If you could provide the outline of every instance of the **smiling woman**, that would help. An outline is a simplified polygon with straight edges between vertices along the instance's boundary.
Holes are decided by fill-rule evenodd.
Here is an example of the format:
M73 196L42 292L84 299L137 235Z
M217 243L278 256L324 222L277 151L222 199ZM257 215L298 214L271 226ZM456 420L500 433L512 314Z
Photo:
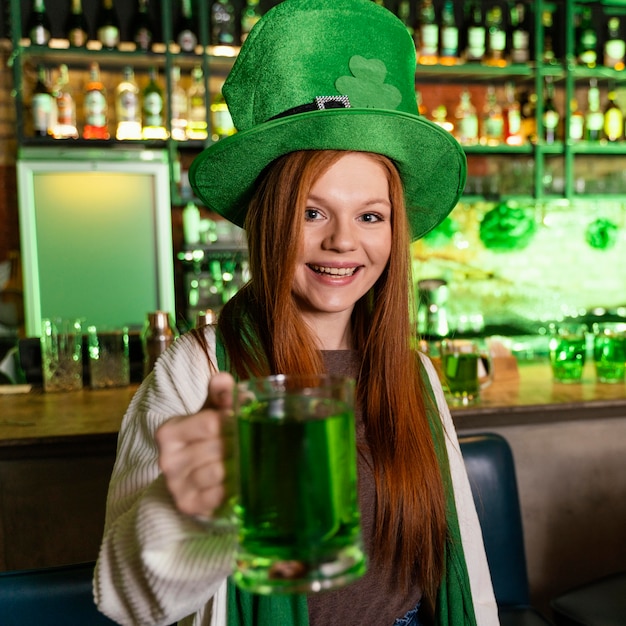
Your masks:
M107 523L95 581L95 595L101 609L122 623L170 623L226 625L336 626L354 623L355 607L360 623L411 626L496 626L498 618L477 516L452 421L434 365L413 348L410 242L441 223L455 204L466 178L463 152L449 133L418 116L414 87L415 47L404 25L389 11L368 0L285 0L267 13L248 36L223 90L238 132L204 150L190 170L191 186L207 206L246 229L251 279L223 308L217 325L186 334L163 355L133 401L120 432L120 451L110 490ZM234 568L236 535L199 519L217 519L233 478L231 415L233 380L277 374L313 377L321 373L354 378L358 496L368 571L352 584L323 594L254 596L226 581ZM328 469L327 459L319 457L319 474Z

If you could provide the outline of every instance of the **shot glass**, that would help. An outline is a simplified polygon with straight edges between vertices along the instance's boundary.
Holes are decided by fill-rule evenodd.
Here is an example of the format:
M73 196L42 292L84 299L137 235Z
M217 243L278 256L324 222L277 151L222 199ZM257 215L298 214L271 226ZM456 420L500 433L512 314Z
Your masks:
M619 383L625 380L626 362L626 323L598 323L593 326L594 338L593 347L594 359L597 381L603 383Z
M577 383L581 381L586 358L586 346L587 326L583 324L571 323L565 323L552 328L550 342L549 341L551 365L554 380L563 383Z
M88 329L88 345L90 380L91 389L128 386L130 382L129 339L128 328L112 329L101 328L91 325Z
M301 377L278 375L239 382L236 387L234 407L237 422L239 489L236 510L239 522L239 542L234 580L243 589L261 594L317 592L346 585L364 574L366 565L361 539L360 513L358 508L354 411L354 381L348 378L320 376Z
M479 398L481 389L485 388L492 382L491 370L488 355L482 351L478 342L470 340L443 340L440 347L441 369L450 399L453 404L467 405L475 403Z
M80 320L49 319L42 319L42 334L40 340L41 345L43 384L45 392L73 391L82 389L83 385L82 372L83 368L82 355L82 328Z

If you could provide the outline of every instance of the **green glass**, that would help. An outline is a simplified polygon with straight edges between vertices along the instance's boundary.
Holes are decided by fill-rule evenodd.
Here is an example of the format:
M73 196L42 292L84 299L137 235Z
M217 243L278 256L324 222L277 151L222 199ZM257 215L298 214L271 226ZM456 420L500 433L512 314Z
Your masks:
M356 451L353 400L354 390L353 381L345 379L308 380L305 385L291 377L278 376L239 383L236 398L239 465L239 497L236 509L240 525L235 581L241 588L258 593L305 593L340 587L358 578L365 572L365 558L362 548L357 492Z
M597 380L602 383L618 383L624 381L626 369L626 324L621 325L615 324L605 324L594 327L594 358Z
M550 342L550 355L554 381L568 383L576 383L581 381L586 358L586 327L582 325L563 325L555 330Z
M474 353L444 353L442 356L442 364L448 388L453 397L472 399L478 396L479 391L478 368L478 363L479 355Z

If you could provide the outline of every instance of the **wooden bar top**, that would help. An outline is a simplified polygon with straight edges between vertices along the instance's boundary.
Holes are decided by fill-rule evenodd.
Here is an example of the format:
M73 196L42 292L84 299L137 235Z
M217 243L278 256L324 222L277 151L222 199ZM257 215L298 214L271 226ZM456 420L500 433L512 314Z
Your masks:
M523 363L519 364L519 376L497 380L481 392L481 398L475 405L451 408L457 428L482 429L492 426L515 425L608 417L626 417L626 387L625 383L603 384L596 382L592 364L586 364L582 383L566 384L553 382L549 363ZM44 393L39 387L23 394L0 394L0 447L35 444L53 440L73 440L77 438L116 437L124 414L138 385L121 388L94 390L86 388L80 391L63 393Z

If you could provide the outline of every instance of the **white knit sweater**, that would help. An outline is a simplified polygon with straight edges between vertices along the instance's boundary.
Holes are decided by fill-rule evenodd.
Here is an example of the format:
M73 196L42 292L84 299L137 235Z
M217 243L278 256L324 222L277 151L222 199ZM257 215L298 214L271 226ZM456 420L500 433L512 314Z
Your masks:
M173 416L194 414L201 409L206 399L209 379L212 373L203 350L191 336L182 336L161 358L135 395L124 417L118 441L117 457L109 488L104 535L94 577L94 596L99 609L115 621L128 626L157 626L178 623L182 626L226 626L226 577L231 573L235 546L235 534L192 519L178 512L159 473L154 433L162 423ZM437 376L431 361L424 359L447 435L447 445L461 532L478 626L496 626L499 622L479 524L452 420ZM215 351L215 338L211 327L206 328L210 348Z

